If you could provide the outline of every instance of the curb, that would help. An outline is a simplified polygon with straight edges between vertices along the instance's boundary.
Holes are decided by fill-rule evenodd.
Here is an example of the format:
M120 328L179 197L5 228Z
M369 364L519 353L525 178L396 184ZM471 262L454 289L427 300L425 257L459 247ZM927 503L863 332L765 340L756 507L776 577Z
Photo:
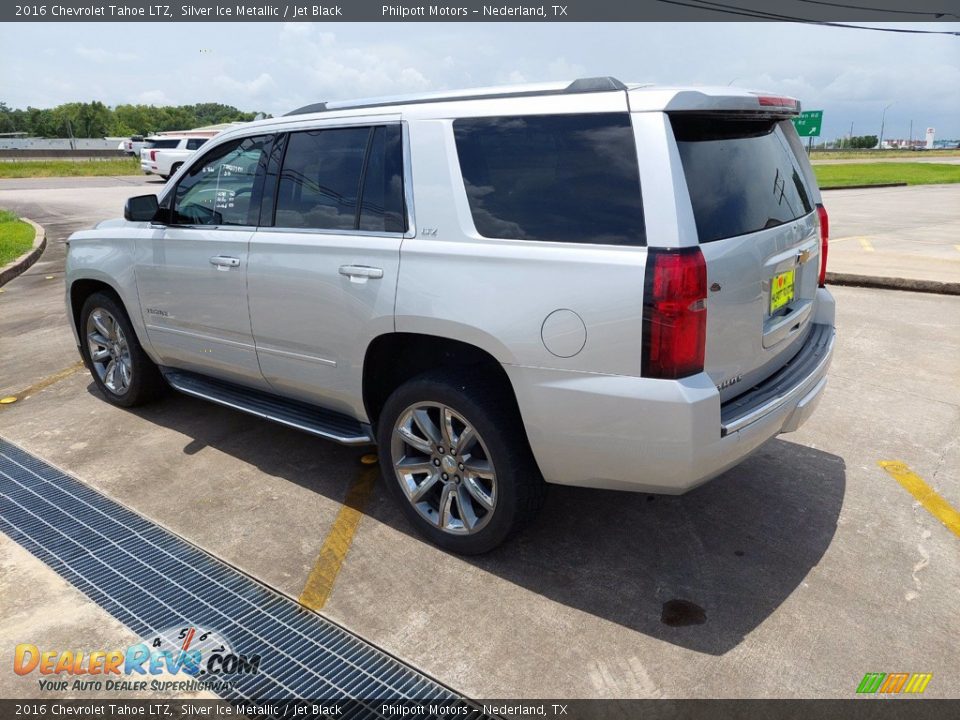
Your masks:
M20 220L28 223L34 228L35 234L33 248L29 251L0 269L0 286L2 286L22 273L34 264L39 258L46 248L46 239L45 230L42 226L27 218L20 218Z
M909 184L905 182L900 182L898 183L882 183L840 186L826 186L818 188L822 191L838 190L859 189L884 188L893 187L905 187Z
M826 283L834 285L896 290L949 295L960 295L960 282L949 282L876 276L870 276L846 273L838 273L826 272Z

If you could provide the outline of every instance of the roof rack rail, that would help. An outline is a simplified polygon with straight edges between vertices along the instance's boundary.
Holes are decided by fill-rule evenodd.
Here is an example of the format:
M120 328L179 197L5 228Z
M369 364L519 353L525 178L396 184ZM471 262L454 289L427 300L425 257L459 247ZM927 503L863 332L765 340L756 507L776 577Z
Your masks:
M290 116L339 110L385 107L400 105L501 98L588 93L627 90L627 86L619 80L609 76L576 79L567 86L554 89L525 89L521 86L511 89L506 87L501 93L494 90L478 90L476 94L440 94L417 97L403 97L368 100L321 102L307 105L284 114Z

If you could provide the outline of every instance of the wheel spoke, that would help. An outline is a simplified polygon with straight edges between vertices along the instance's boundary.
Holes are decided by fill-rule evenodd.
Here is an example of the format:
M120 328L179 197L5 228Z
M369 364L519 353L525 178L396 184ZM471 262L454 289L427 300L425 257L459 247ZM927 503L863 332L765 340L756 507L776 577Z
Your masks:
M455 451L456 455L461 456L467 452L473 445L476 441L477 436L472 426L466 425L464 429L458 437L456 442Z
M409 496L411 501L414 503L420 502L436 483L439 479L439 473L433 473L416 486Z
M469 531L473 529L477 524L478 518L471 499L471 494L460 485L456 490L456 501L460 517L465 529Z
M108 320L104 317L105 313L101 310L97 310L90 316L93 322L98 331L104 338L113 339L113 329L115 325L109 315L105 316L111 320Z
M110 351L105 347L101 346L94 349L96 350L91 349L91 359L96 362L100 362L105 360L111 356Z
M441 444L442 440L440 431L429 416L427 410L423 408L417 408L413 413L413 419L417 426L427 439L436 446Z
M425 454L430 455L433 449L429 440L426 440L414 434L410 428L403 426L399 426L396 431L400 435L404 442Z
M441 427L444 443L452 454L456 443L456 436L453 430L453 422L455 415L448 407L441 408Z
M106 367L103 379L103 383L110 389L114 391L116 390L116 382L115 378L117 370L117 363L115 359L111 359Z
M129 385L131 377L130 369L126 361L122 359L118 362L119 368L118 374L120 382L118 384L117 391L125 391Z
M448 527L452 516L451 511L455 496L452 485L445 485L442 492L438 508L438 523L441 529Z
M475 478L468 477L464 478L463 485L466 489L466 492L484 508L488 511L492 511L494 506L494 498L489 495L485 489L477 482Z
M97 345L105 347L109 345L109 341L99 330L88 334L89 340L97 344Z
M434 465L427 460L416 458L406 457L396 464L397 469L409 474L424 473L432 474L435 470Z
M494 480L494 475L493 468L489 461L481 459L471 459L465 461L465 470L472 475L489 480Z

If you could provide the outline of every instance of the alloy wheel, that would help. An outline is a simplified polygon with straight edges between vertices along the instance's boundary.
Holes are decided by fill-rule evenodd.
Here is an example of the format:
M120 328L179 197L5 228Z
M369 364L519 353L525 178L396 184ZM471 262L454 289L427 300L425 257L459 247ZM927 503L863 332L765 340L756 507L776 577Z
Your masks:
M121 326L110 312L97 306L88 316L86 327L87 346L92 366L104 386L115 395L123 395L128 391L133 378L132 364L129 345Z
M441 403L421 402L410 406L400 415L392 430L391 453L396 478L409 502L423 518L442 531L457 535L468 535L481 531L493 516L497 501L497 480L495 470L485 443L475 427L457 411Z

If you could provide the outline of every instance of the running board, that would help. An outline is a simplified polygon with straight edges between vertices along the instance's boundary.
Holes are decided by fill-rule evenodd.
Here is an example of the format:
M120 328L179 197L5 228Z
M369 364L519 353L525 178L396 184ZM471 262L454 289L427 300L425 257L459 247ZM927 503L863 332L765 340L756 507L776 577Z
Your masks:
M162 368L163 376L173 388L185 394L207 400L347 445L373 444L374 440L369 426L341 413L226 382L191 372Z

